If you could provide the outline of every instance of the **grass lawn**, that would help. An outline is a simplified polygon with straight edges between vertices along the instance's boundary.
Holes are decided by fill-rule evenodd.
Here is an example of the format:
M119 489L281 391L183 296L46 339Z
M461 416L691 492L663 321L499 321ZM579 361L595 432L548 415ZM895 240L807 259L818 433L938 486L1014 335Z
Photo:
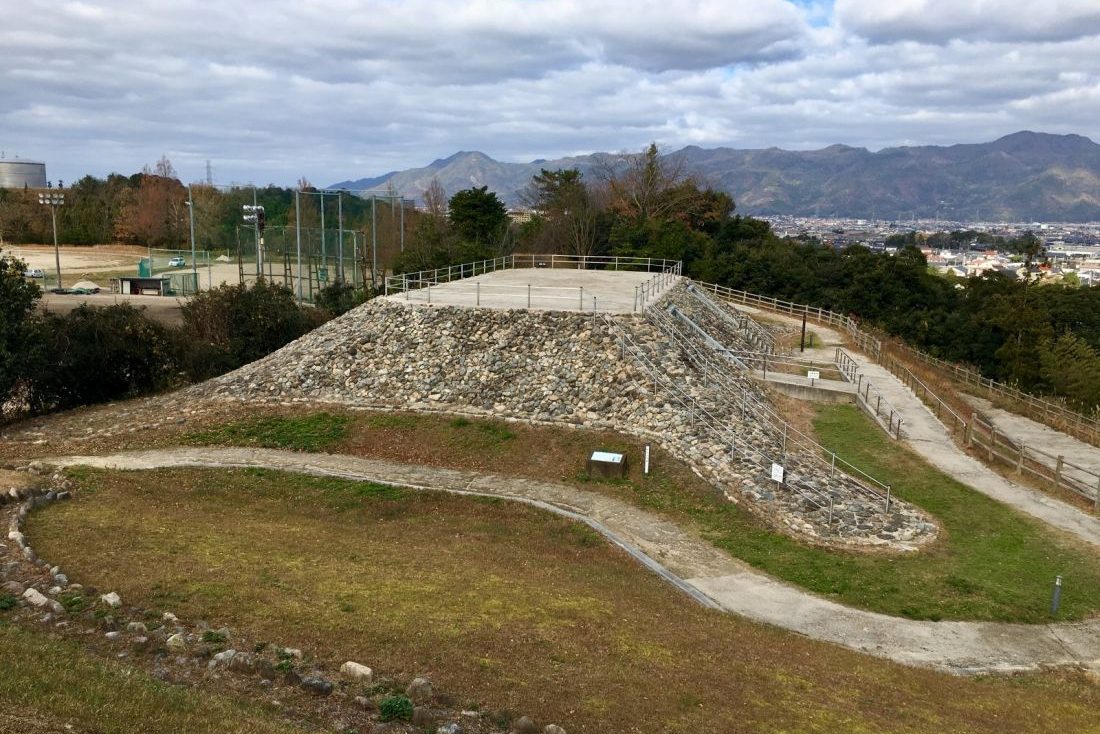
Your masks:
M1100 560L1094 550L954 481L899 444L891 441L853 406L820 406L813 424L823 444L892 485L895 494L929 511L941 524L941 537L932 547L909 555L839 552L812 547L765 528L753 515L717 496L714 490L680 463L657 452L652 475L643 476L640 467L641 441L615 434L529 426L449 417L394 414L340 415L316 412L302 416L255 418L192 435L189 441L330 451L577 483L663 513L686 527L693 527L717 546L775 576L848 605L915 619L962 619L1040 623L1050 621L1048 606L1054 576L1062 574L1066 583L1059 620L1081 619L1100 611ZM632 462L629 479L621 482L586 482L583 459L593 447L627 452Z
M336 664L352 658L398 679L426 673L461 705L526 713L541 722L558 721L571 732L805 732L884 733L1100 731L1100 689L1073 675L964 680L928 671L906 668L699 607L583 526L523 505L259 470L226 471L179 469L142 472L77 471L77 498L31 514L28 531L41 555L59 563L79 582L117 590L127 602L249 631L253 637L302 648ZM483 439L474 432L472 440L508 445L520 437Z
M201 694L183 687L162 683L127 665L99 660L76 644L51 638L47 635L4 624L0 619L0 731L34 734L66 731L145 734L178 734L228 733L251 734L255 732L288 733L303 731L262 710L255 703L221 695Z

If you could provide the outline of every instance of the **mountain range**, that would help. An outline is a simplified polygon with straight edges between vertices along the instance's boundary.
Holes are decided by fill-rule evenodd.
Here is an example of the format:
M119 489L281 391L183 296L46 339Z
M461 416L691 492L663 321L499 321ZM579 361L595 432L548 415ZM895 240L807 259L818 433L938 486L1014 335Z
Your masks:
M1059 135L1022 131L988 143L887 148L877 151L837 144L818 150L703 148L691 146L664 154L685 172L733 196L739 213L758 215L834 216L883 219L940 218L961 221L1100 221L1100 145L1080 135ZM511 206L520 205L523 188L540 169L578 169L587 177L595 176L602 162L619 160L622 155L594 154L525 163L500 162L479 151L464 151L422 167L333 184L330 188L356 190L392 188L405 196L418 200L435 177L449 194L475 186L487 186Z

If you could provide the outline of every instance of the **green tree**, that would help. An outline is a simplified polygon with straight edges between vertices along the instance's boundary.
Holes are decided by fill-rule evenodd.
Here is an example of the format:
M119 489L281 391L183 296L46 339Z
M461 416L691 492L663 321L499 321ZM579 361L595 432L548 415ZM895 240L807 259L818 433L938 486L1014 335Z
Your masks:
M458 191L449 201L449 219L459 236L466 241L481 245L493 245L502 241L508 224L507 211L503 203L494 192L489 192L487 186Z
M1071 332L1066 332L1054 340L1045 340L1038 349L1042 378L1055 393L1063 396L1078 408L1091 413L1100 409L1100 352L1092 348L1082 339Z
M37 285L25 279L26 266L23 261L6 254L0 249L0 408L14 397L19 401L15 393L28 374L28 353L34 342L30 323L41 292Z

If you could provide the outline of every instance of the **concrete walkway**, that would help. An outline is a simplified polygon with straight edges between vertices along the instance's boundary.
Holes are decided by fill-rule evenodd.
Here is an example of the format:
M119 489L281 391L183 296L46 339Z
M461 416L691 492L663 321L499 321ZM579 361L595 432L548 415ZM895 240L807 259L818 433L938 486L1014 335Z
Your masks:
M1063 468L1063 474L1086 487L1093 488L1097 486L1097 478L1100 473L1100 448L1087 443L1023 416L997 408L988 399L964 394L964 399L997 428L998 433L1002 434L1018 446L1025 446L1030 449L1028 456L1044 464L1053 470L1057 464L1057 456L1062 455L1067 463Z
M1013 483L962 451L955 443L948 430L916 395L889 371L864 355L852 350L846 350L863 373L903 417L903 440L928 462L946 474L988 496L1094 545L1100 546L1100 519L1039 491ZM813 330L826 343L818 349L821 354L845 343L840 333L815 323ZM752 313L761 313L769 319L801 324L799 320L784 315L737 306L741 310Z
M1058 625L1014 625L974 622L917 622L849 608L776 581L660 517L615 499L562 484L388 462L357 457L245 448L180 448L119 453L111 456L81 456L47 459L47 463L60 466L86 466L131 470L167 467L257 467L466 494L493 496L530 504L585 522L700 603L893 661L959 673L1010 672L1052 666L1100 666L1100 620Z

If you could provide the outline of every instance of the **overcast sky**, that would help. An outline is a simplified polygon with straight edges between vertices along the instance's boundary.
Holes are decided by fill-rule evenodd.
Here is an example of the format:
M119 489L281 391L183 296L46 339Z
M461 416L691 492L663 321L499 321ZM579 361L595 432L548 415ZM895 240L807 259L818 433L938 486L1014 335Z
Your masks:
M302 175L319 185L422 165L460 150L480 150L500 160L519 161L598 151L636 150L653 139L663 146L818 148L837 142L865 147L986 141L1022 129L1100 137L1100 0L850 0L794 2L783 0L219 0L87 0L0 0L0 147L6 155L45 160L51 180L136 171L167 154L184 181L203 179L208 158L217 181L292 184Z

